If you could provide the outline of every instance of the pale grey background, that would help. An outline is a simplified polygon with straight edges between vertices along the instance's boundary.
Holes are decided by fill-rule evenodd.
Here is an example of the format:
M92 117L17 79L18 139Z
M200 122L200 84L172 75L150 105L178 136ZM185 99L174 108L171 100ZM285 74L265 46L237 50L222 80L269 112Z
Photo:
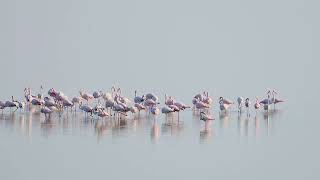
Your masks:
M43 178L50 171L45 166L52 170L49 177L67 179L81 174L80 178L107 178L110 170L109 176L141 179L161 177L189 178L206 177L251 179L256 178L295 179L319 179L318 111L319 83L319 26L319 1L283 0L256 1L252 0L204 1L191 1L187 0L175 1L142 1L126 0L118 1L34 0L22 1L0 0L0 36L1 100L9 99L12 94L21 98L25 86L38 90L41 83L46 89L54 87L74 96L80 88L90 91L100 89L107 90L113 85L120 85L127 96L132 96L135 88L144 92L153 91L161 95L166 92L188 102L195 93L206 89L216 98L221 95L234 98L240 95L249 97L262 96L267 88L276 88L287 102L282 108L286 110L285 122L283 120L276 137L264 139L259 145L240 145L234 141L229 140L210 146L201 146L188 140L175 142L176 146L167 142L162 146L149 146L140 141L126 141L110 148L107 140L103 147L97 146L95 141L85 140L86 146L80 143L83 137L75 137L75 145L71 146L70 139L59 137L50 141L36 136L32 143L24 141L18 134L1 133L1 149L7 148L0 156L0 179ZM42 167L42 171L31 172L27 167L31 169ZM61 157L61 153L66 156L71 155L70 159ZM50 152L56 147L60 152ZM103 163L100 159L99 153L103 154ZM52 160L58 160L57 164L52 165ZM139 144L144 144L143 149L139 149ZM113 155L109 162L108 153ZM25 159L14 159L21 153L19 157ZM105 154L105 149L112 151Z

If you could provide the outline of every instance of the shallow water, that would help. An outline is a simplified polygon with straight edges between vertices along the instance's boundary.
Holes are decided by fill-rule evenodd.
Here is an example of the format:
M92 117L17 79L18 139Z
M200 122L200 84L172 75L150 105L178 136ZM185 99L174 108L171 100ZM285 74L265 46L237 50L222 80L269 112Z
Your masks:
M129 116L119 121L114 118L97 119L93 118L85 118L81 112L65 112L60 118L56 113L48 120L34 108L33 113L27 112L14 113L4 112L0 117L0 138L4 141L0 144L2 153L0 166L2 170L0 177L14 179L64 179L113 178L127 178L138 177L143 179L182 178L190 179L199 178L203 179L220 178L232 179L239 176L251 179L289 178L296 179L308 177L313 178L318 175L316 171L318 167L315 163L316 153L319 148L313 140L312 128L306 126L302 127L300 121L286 104L281 104L267 113L262 110L256 112L251 110L249 117L245 111L240 115L234 107L227 113L221 113L214 108L209 111L216 119L206 124L199 120L198 112L190 110L180 113L178 121L177 114L166 117L162 115L155 117L142 112L139 116Z

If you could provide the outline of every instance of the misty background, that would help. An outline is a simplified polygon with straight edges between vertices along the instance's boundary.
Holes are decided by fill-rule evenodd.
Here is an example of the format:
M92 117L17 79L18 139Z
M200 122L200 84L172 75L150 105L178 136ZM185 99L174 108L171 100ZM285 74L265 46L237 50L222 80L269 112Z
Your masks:
M181 114L186 129L177 136L160 133L159 144L153 144L150 140L151 120L139 124L144 127L131 130L122 135L120 129L110 129L103 140L97 141L96 128L83 125L82 116L69 120L53 119L53 126L48 126L41 121L45 118L40 115L34 116L17 112L11 116L6 111L0 121L0 170L0 179L85 179L107 177L117 179L121 178L160 179L213 179L212 177L227 179L313 179L319 178L320 122L318 117L319 97L320 20L320 1L310 0L272 0L266 1L244 0L240 1L234 0L216 1L164 0L160 1L126 0L111 1L107 0L27 0L0 0L0 101L7 101L13 94L18 99L23 99L23 88L30 87L36 95L43 84L46 93L49 88L61 90L71 98L78 95L79 88L91 93L96 90L108 91L112 85L120 86L125 97L133 97L135 89L140 93L155 92L163 100L165 92L190 105L192 97L197 93L207 90L214 99L212 114L216 119L212 124L213 134L208 143L201 144L201 129L204 123L194 118L189 110ZM255 120L253 114L247 122L247 131L259 127L254 122L261 122L261 136L242 136L238 134L238 126L242 119L233 111L229 120L230 127L224 128L225 120L218 116L218 97L222 96L235 100L237 96L249 97L253 100L255 96L264 97L267 88L275 88L286 102L278 106L281 113L280 117L270 117L261 110ZM165 116L160 115L156 122L161 126ZM32 131L32 135L25 134L26 129ZM79 123L79 127L74 127L71 123ZM130 119L128 123L138 123ZM83 131L90 132L84 135ZM59 128L59 123L64 125Z
M124 94L133 95L133 90L164 92L177 96L189 97L201 90L207 90L214 96L226 95L235 97L240 94L255 96L265 92L266 88L276 88L284 96L299 96L299 91L314 93L320 89L316 82L319 64L319 20L319 1L255 1L251 0L239 1L126 1L72 1L68 0L46 1L40 0L18 1L1 0L0 5L0 63L2 78L0 98L4 100L12 95L22 97L24 87L31 87L36 92L42 84L46 90L53 87L72 96L76 95L80 88L89 91L100 90L109 90L112 85L122 86Z

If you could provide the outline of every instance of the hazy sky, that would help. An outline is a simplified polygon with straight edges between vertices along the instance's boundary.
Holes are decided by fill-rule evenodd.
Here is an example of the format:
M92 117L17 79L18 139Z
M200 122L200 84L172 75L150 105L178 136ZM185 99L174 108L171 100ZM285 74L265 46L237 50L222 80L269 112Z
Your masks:
M154 91L162 97L167 93L190 105L192 95L206 88L215 100L213 108L214 116L219 120L216 99L220 96L226 96L233 99L238 96L251 97L264 95L266 88L276 88L286 102L279 106L285 116L274 123L275 136L264 138L229 136L214 137L212 146L193 145L199 140L199 126L193 126L194 134L188 132L188 123L193 125L190 112L185 113L186 129L183 138L162 137L162 145L157 146L149 145L150 134L149 129L142 135L135 132L127 138L113 141L108 136L100 145L95 141L95 137L85 136L55 136L45 139L40 136L51 128L38 124L40 119L34 119L32 142L19 135L22 126L29 126L23 118L16 121L1 120L0 166L2 179L85 179L107 177L118 180L120 175L128 179L135 177L142 179L209 179L213 176L219 179L275 179L317 179L319 175L319 127L318 102L314 99L319 97L320 19L320 1L304 0L209 0L205 1L199 0L164 0L158 1L144 0L89 0L0 0L0 69L2 80L0 87L0 100L7 100L12 95L22 98L24 87L28 86L37 91L42 84L46 89L54 87L72 97L82 88L90 92L101 89L108 90L113 84L122 86L124 94L132 97L135 89L145 92ZM236 126L235 114L229 123ZM267 123L261 119L262 130ZM63 128L60 134L70 130Z
M12 95L21 96L24 87L29 86L37 90L42 83L46 89L53 87L74 94L81 88L91 91L98 89L109 89L112 84L121 85L126 93L133 94L134 89L146 91L152 90L187 96L205 88L215 94L237 95L247 93L254 89L261 92L270 87L274 87L287 94L307 86L313 86L308 90L315 92L320 89L315 84L319 63L319 1L285 0L257 1L251 0L237 1L233 0L225 1L165 1L136 1L132 0L110 1L57 0L53 1L39 0L20 1L0 0L0 63L2 78L0 98L5 99Z

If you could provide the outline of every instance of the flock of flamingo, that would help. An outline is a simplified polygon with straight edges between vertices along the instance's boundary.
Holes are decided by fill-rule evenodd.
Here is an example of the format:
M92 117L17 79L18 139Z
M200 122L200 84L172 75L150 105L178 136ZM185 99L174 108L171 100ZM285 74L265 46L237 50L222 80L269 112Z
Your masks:
M160 102L158 96L153 93L149 93L139 96L136 90L133 101L122 95L121 88L112 87L110 92L95 91L91 94L87 93L82 90L79 91L79 96L74 97L71 99L61 91L57 91L53 88L49 89L46 96L43 95L43 88L41 85L40 92L36 95L32 94L31 89L26 87L24 90L24 95L25 99L22 101L18 101L12 96L11 100L5 101L6 102L0 101L0 108L2 111L6 108L10 108L11 113L13 108L15 108L13 112L20 108L26 110L32 106L38 107L39 111L44 114L46 119L50 117L52 113L59 113L60 116L64 111L76 113L78 109L85 113L85 117L91 117L95 116L99 119L113 116L119 120L120 120L130 113L140 115L141 110L147 113L150 113L155 116L161 113L167 116L176 112L179 120L179 112L192 107L190 107L182 102L177 101L171 96L165 95L164 106L160 109ZM209 95L209 93L205 91L196 95L192 98L193 110L199 112L200 120L207 121L214 120L209 111L213 104L213 100ZM253 106L257 112L262 106L265 111L269 111L271 105L274 105L284 101L276 97L278 93L274 90L267 90L267 97L260 101L257 97ZM250 116L249 108L252 106L249 98L238 97L236 100L238 112L242 113L245 107L248 116ZM231 106L235 104L234 102L223 97L219 97L219 108L221 112L227 112Z

